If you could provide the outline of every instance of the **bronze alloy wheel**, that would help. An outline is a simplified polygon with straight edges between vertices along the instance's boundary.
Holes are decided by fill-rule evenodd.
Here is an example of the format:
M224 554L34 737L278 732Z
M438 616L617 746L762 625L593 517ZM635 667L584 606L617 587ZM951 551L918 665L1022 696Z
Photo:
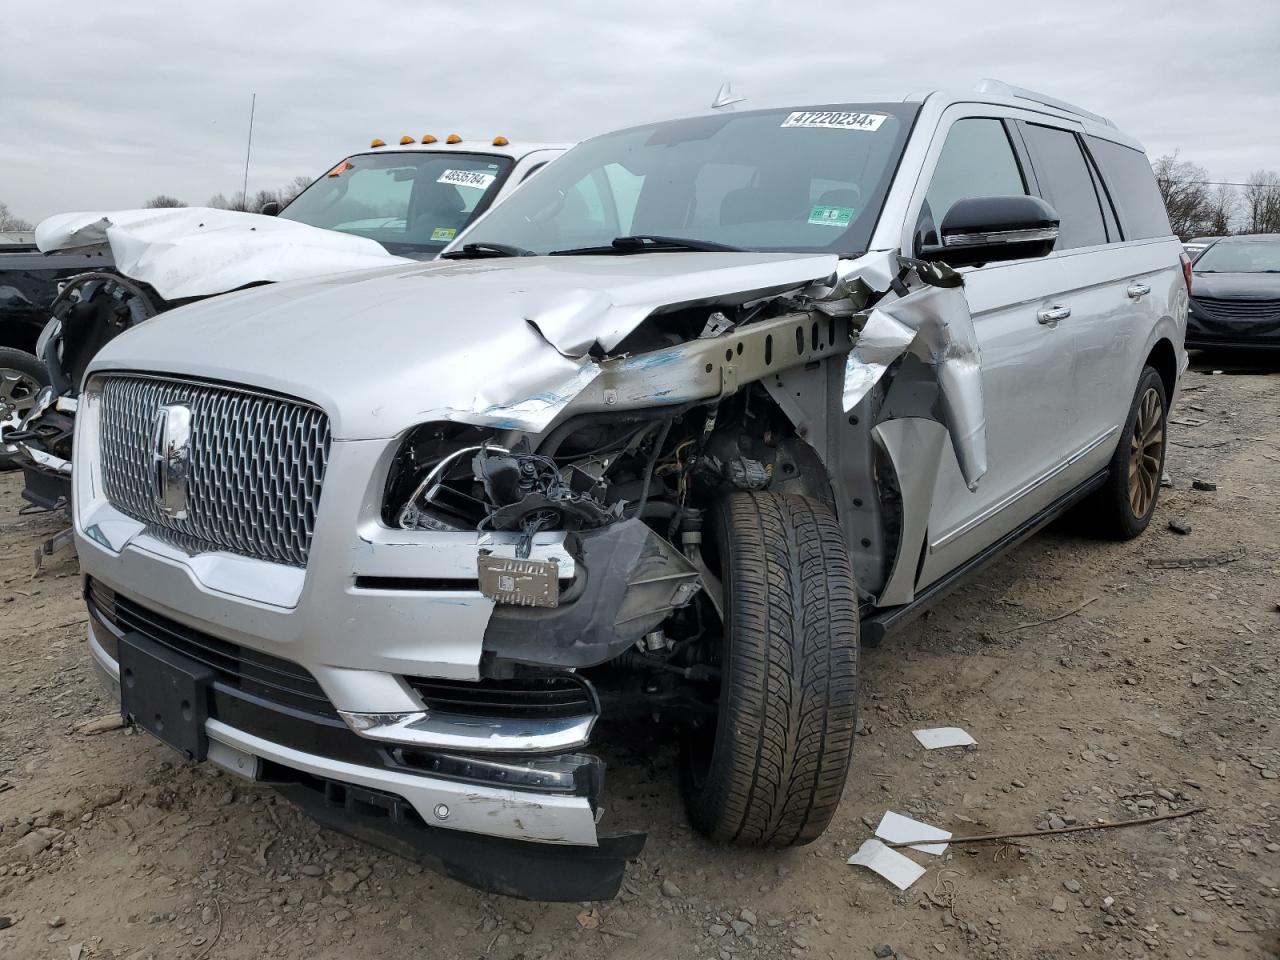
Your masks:
M1145 517L1157 495L1159 485L1164 439L1163 401L1159 392L1155 387L1148 387L1140 400L1131 436L1129 466L1129 491L1130 507L1135 518Z

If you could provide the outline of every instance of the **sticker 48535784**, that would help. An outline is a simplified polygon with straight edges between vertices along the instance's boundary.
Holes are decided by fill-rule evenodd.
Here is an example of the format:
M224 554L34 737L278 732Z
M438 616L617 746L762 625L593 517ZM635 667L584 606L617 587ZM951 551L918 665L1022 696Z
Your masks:
M479 171L473 171L446 169L437 179L438 183L448 184L479 189L487 189L497 177L493 174Z
M784 128L811 128L868 131L876 131L889 118L886 114L840 111L797 111L790 113L780 126Z

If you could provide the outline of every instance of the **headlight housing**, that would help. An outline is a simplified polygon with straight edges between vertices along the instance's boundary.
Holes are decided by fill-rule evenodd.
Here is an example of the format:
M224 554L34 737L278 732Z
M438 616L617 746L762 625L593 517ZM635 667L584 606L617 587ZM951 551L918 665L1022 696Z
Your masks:
M423 424L413 429L404 439L389 472L383 500L382 519L389 526L397 528L447 531L474 530L487 514L482 485L473 477L472 456L483 444L495 448L494 429L442 421Z

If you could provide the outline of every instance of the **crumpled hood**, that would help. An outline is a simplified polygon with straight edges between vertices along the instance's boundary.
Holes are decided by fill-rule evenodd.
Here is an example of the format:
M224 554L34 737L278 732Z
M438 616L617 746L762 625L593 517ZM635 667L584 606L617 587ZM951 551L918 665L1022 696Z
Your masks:
M150 285L163 299L176 300L220 294L253 284L295 280L416 261L393 255L375 241L275 217L202 207L63 213L42 221L36 229L36 243L42 252L109 247L116 270L127 277Z
M130 330L106 345L89 370L122 369L162 372L246 384L310 400L330 413L332 435L338 439L389 438L416 424L440 418L541 431L599 372L599 366L585 354L595 345L610 352L656 308L744 294L767 296L833 276L838 262L834 255L735 253L654 253L626 256L515 258L418 264L256 288L181 307Z

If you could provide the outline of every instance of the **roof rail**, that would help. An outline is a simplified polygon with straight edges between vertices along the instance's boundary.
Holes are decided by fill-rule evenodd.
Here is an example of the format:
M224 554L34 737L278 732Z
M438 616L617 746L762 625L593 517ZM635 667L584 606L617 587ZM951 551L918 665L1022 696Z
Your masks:
M1072 114L1115 128L1116 124L1109 119L1062 100L1031 90L1015 86L999 80L987 78L980 81L975 88L976 93L1016 98L1027 100Z

